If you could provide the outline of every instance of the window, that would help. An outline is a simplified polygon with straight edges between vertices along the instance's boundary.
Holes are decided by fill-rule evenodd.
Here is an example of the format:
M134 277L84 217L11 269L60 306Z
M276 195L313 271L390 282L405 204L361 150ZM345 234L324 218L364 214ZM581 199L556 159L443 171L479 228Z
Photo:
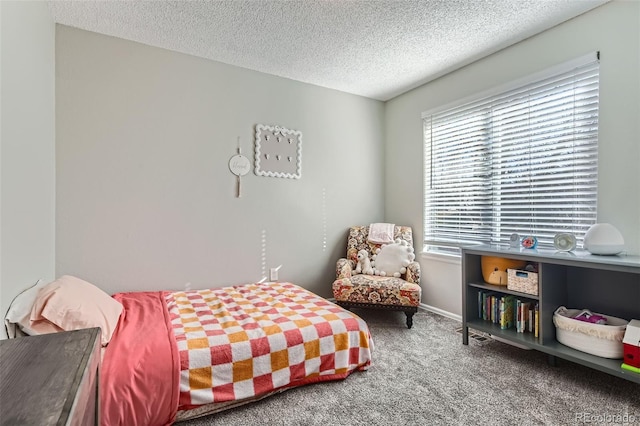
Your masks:
M545 73L528 79L527 83L514 83L507 89L469 101L462 101L450 108L423 114L425 151L424 166L424 243L426 249L432 251L457 252L460 245L478 243L508 243L512 233L537 236L539 246L552 246L554 235L560 232L571 232L580 241L590 226L596 222L599 73L598 55L593 54Z

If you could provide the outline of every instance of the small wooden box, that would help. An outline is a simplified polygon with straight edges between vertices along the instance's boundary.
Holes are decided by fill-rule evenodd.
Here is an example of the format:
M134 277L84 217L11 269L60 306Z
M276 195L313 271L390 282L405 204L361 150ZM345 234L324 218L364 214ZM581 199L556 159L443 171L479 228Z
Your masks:
M510 290L538 296L538 273L514 269L507 269L507 288Z

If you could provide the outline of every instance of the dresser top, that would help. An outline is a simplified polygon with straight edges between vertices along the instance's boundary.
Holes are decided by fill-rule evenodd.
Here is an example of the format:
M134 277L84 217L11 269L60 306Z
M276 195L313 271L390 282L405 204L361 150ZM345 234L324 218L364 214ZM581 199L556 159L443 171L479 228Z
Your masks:
M100 343L100 328L87 329L36 336L23 337L9 340L0 340L0 420L0 424L35 424L42 425L57 424L59 419L63 419L70 413L75 396L93 352Z

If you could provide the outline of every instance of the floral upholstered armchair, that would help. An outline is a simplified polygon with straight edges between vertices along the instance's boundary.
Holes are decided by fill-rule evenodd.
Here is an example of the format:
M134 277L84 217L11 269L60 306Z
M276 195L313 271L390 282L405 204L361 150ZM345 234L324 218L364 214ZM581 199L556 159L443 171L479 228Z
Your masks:
M357 273L358 255L362 250L366 251L370 262L375 266L377 252L386 245L369 241L369 226L356 226L350 228L347 244L347 257L339 259L336 266L336 279L333 284L332 289L337 304L346 308L357 307L405 311L407 328L411 328L413 323L413 316L417 311L421 300L420 273L420 265L411 258L411 262L405 259L406 267L401 268L405 271L394 275L378 274L378 270L373 274ZM413 250L412 229L406 226L393 226L393 239L396 244L401 243L405 246L411 247L411 254Z

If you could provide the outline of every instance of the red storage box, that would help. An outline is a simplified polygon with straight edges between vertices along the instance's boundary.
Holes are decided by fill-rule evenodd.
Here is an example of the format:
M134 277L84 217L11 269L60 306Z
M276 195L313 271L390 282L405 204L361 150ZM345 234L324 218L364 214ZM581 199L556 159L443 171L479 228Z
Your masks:
M628 323L623 340L623 351L624 363L633 367L640 368L640 320L633 319Z

